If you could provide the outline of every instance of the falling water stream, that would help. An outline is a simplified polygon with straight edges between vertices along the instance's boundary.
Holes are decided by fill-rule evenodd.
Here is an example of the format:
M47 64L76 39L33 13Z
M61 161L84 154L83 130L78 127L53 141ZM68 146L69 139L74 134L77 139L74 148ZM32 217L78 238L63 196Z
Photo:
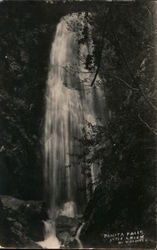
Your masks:
M50 69L47 83L46 102L45 132L45 171L44 169L46 189L49 196L49 216L52 220L56 214L56 208L62 206L64 202L69 202L69 207L74 204L70 201L76 202L77 191L78 185L81 181L81 173L79 165L76 161L76 157L72 157L79 149L80 145L78 140L80 136L83 119L82 112L82 106L80 94L77 90L73 88L73 84L78 85L79 83L78 76L71 76L71 72L66 69L66 65L72 65L76 64L76 56L73 49L76 47L75 42L74 34L66 29L66 21L62 20L57 27L55 38L52 46L50 58Z
M80 239L81 230L82 230L85 224L83 223L82 223L78 230L76 234L76 237L75 238L78 243L79 248L83 248L83 245Z
M63 17L57 26L55 35L50 54L50 62L46 93L46 111L45 116L44 139L45 162L44 171L45 188L47 197L49 221L44 222L45 226L45 241L38 243L45 248L60 248L60 243L56 236L55 227L55 220L59 213L62 215L69 217L75 217L79 211L80 204L85 202L84 195L80 194L80 189L84 184L84 179L82 175L77 154L81 152L82 148L79 140L81 136L85 115L83 111L83 105L85 105L89 116L95 119L95 115L90 101L86 101L94 94L89 94L89 98L81 92L80 77L79 73L72 74L71 71L67 70L67 66L70 65L78 69L80 67L77 54L78 42L75 36L74 32L69 31L67 27L67 22L71 16ZM82 227L81 226L77 235L77 240L82 247L82 245L79 239L79 235Z

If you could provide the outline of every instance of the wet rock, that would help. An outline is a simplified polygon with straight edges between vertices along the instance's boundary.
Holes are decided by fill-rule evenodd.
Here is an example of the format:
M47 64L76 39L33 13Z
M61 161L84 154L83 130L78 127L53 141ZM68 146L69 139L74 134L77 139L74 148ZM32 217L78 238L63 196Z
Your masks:
M70 242L69 243L68 247L71 248L79 248L79 245L76 239L74 239Z
M20 200L10 196L6 196L0 195L0 229L2 233L0 235L0 241L2 246L9 247L17 247L42 248L35 243L37 241L42 241L44 238L43 232L44 234L44 226L42 220L46 220L47 218L46 210L43 201L26 201Z
M68 217L64 216L59 216L56 220L56 231L57 233L64 232L69 232L71 234L75 234L76 230L78 226L78 220L75 218Z
M9 224L6 218L6 213L3 207L3 205L0 199L0 241L1 245L4 241L5 243L6 238L6 235L9 235L9 229L8 231Z
M73 245L78 246L77 243L73 241L75 241L75 237L79 223L79 220L77 218L73 218L65 216L58 216L58 218L56 220L56 233L57 237L60 241L62 246L67 247L68 247L73 244L72 243L73 242L77 244L74 244Z
M70 234L71 233L66 232L62 232L57 235L57 236L59 240L60 241L62 246L66 246L69 245L69 244L72 240L72 238Z

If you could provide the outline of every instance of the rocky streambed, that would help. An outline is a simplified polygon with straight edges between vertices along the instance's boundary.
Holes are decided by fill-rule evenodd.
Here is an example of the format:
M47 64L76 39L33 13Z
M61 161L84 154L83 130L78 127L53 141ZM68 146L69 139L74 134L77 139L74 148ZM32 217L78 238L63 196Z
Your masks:
M45 203L42 201L36 201L32 200L28 201L21 200L10 196L2 195L0 197L0 245L4 247L21 248L34 248L38 249L42 248L37 242L44 241L44 232L45 234L44 221L48 220ZM70 247L70 248L79 247L79 243L76 237L77 232L81 224L81 217L71 218L63 215L59 215L56 219L55 223L56 225L56 235L61 244L61 248L65 248Z
M76 248L80 247L76 236L78 231L81 224L81 218L75 217L77 218L72 218L65 216L59 216L56 220L56 235L60 242L61 242L61 246L62 248L66 247L73 248L77 247Z

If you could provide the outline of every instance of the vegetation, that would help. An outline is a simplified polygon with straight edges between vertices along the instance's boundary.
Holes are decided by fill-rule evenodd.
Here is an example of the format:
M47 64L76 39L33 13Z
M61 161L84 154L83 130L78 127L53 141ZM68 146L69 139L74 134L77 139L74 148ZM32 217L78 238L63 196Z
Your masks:
M48 49L51 45L51 41L55 26L55 20L52 25L45 23L43 19L37 16L36 12L42 15L42 4L37 4L30 2L13 2L9 1L0 3L0 37L1 35L0 46L1 61L0 68L0 86L1 90L0 99L0 106L1 128L0 139L1 189L1 194L9 194L24 199L42 199L42 151L41 147L42 141L43 114L44 108L44 91L47 74L49 52Z
M92 87L99 87L100 82L97 82L97 75L101 76L101 83L104 87L108 111L108 118L104 127L87 124L90 128L91 134L83 137L83 144L86 145L86 168L89 168L91 164L95 164L99 161L101 166L101 170L97 182L97 186L87 206L84 218L86 222L83 239L88 244L102 244L99 238L99 243L90 243L91 239L91 234L106 232L108 233L134 231L138 229L143 229L147 236L151 238L155 237L155 185L156 179L155 175L156 157L156 135L157 137L156 122L157 102L156 102L155 50L154 40L155 38L155 28L153 8L153 3L146 4L140 3L127 5L113 4L109 6L107 11L99 8L93 18L87 17L89 22L93 25L93 38L95 45L94 57L97 68L95 75L91 84Z
M102 244L102 233L125 232L139 229L144 231L147 237L154 240L156 219L155 208L155 186L156 178L155 174L156 160L156 139L157 133L156 124L157 102L156 96L155 47L155 36L157 32L155 24L155 10L153 2L139 2L135 3L119 4L121 3L104 4L104 8L100 7L99 3L95 3L95 11L90 16L86 10L86 20L92 27L92 37L94 44L94 53L86 57L86 68L91 71L96 68L90 88L99 88L99 85L103 86L106 100L105 113L106 107L108 111L106 123L102 126L87 124L90 129L89 136L85 133L82 142L85 146L84 165L84 172L89 173L90 165L99 163L101 168L94 192L91 191L91 184L88 188L91 194L90 200L88 201L84 215L85 225L81 237L86 245L92 244L93 247ZM3 1L0 5L0 52L1 56L0 63L0 115L1 119L0 126L0 193L10 195L23 199L42 199L43 188L42 177L42 167L43 163L42 154L42 130L44 122L44 102L45 84L47 76L49 56L49 51L56 25L60 18L70 10L65 7L60 8L44 2L29 1L19 2ZM80 43L88 42L88 31L85 25ZM95 241L91 242L92 234Z

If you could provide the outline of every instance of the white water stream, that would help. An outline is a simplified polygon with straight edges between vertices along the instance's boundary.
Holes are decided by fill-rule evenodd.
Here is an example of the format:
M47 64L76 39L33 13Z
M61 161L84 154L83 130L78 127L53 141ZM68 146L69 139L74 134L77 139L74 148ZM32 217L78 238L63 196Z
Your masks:
M82 152L82 146L79 141L81 135L84 122L84 119L96 122L94 102L94 98L98 94L92 90L86 92L84 88L81 84L84 80L84 76L78 72L83 69L78 60L78 53L86 54L87 47L83 46L79 48L77 39L74 32L68 30L67 25L67 21L71 20L69 15L60 20L60 22L57 26L55 37L52 46L50 54L50 64L48 78L47 82L46 97L45 132L44 130L45 159L44 174L45 190L47 195L49 221L45 222L45 240L38 243L44 248L60 248L60 242L56 237L55 224L55 220L58 214L63 216L72 217L72 218L76 216L79 205L85 203L85 190L83 196L80 191L81 187L85 186L83 177L81 173L81 167L79 163L79 158L77 154ZM82 225L78 230L76 238L80 246L82 247L79 237L82 227ZM76 69L75 74L74 74L69 70L67 70L67 66L71 66ZM73 15L76 21L77 15Z
M62 20L57 27L55 38L52 46L50 58L50 69L47 83L46 104L45 131L45 169L44 169L46 189L49 196L49 216L52 220L55 215L56 206L62 206L64 202L71 201L76 202L77 190L79 184L80 186L81 178L81 170L79 165L76 161L76 157L70 157L79 150L80 145L78 139L80 138L83 119L82 104L80 94L77 90L72 87L73 83L77 86L80 83L77 75L71 77L71 73L64 68L68 65L74 65L77 63L76 59L76 55L74 51L76 46L76 42L73 33L68 31L66 27L66 21Z
M78 243L80 249L84 248L83 247L83 245L80 239L80 235L83 228L85 224L83 223L82 223L78 230L75 238Z

